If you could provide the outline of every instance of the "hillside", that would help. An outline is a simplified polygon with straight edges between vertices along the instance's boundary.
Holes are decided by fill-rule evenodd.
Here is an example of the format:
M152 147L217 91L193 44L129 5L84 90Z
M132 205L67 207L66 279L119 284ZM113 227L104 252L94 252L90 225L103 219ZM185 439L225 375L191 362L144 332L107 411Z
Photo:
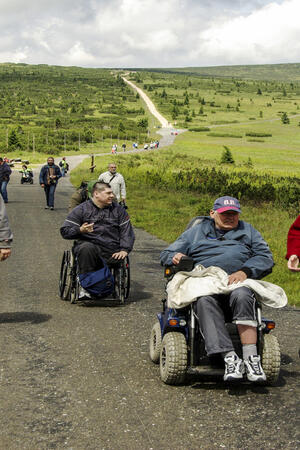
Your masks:
M287 82L300 81L300 63L294 63L292 64L243 65L226 66L204 67L191 67L181 68L159 69L146 69L149 71L155 71L171 73L183 73L208 77L231 77L239 79L279 81Z

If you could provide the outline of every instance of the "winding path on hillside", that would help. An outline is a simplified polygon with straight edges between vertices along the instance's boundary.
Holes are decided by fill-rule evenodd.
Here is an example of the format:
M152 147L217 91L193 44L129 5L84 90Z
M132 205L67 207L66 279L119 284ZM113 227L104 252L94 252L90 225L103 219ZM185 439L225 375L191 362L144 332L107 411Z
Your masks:
M163 128L172 128L172 124L164 117L161 115L151 100L145 93L142 89L137 86L131 81L126 78L127 77L122 77L123 80L132 88L137 91L137 92L144 101L146 104L150 112L153 116L157 118Z

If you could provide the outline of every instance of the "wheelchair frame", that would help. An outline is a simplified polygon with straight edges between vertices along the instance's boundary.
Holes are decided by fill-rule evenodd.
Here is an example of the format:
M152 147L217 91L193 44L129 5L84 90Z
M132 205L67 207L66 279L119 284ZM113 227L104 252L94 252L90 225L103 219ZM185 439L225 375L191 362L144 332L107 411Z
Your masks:
M59 295L62 300L70 301L70 303L76 303L81 300L79 298L79 293L80 285L78 277L78 266L76 257L74 255L73 248L70 250L65 250L62 258L59 285ZM130 291L130 269L128 255L124 260L116 261L116 264L110 265L109 266L115 281L113 294L109 297L91 297L88 301L104 300L105 299L112 301L118 301L119 304L125 304L125 301L128 299Z
M166 307L167 299L163 298L163 311L157 314L157 320L151 329L149 354L153 363L160 364L160 376L162 381L167 384L174 385L182 384L189 375L223 376L224 372L223 359L218 355L214 357L208 357L205 350L205 342L199 328L194 309L194 303L182 309L175 309ZM262 317L261 306L257 301L256 305L257 327L257 348L266 377L266 384L274 385L279 378L281 354L277 338L269 332L275 328L275 322ZM193 259L184 256L178 266L165 266L164 275L168 282L179 271L190 271L193 267ZM226 326L237 354L242 357L242 347L236 324L227 321Z

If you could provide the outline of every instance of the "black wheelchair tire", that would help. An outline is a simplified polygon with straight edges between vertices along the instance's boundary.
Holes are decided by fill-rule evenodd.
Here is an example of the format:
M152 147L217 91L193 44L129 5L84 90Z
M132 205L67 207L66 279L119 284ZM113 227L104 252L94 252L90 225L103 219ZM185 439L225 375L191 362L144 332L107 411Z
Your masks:
M161 379L165 384L174 385L178 385L183 383L186 377L187 369L187 345L185 337L182 333L178 332L167 332L163 338L161 346L160 357L160 375Z
M153 363L158 364L160 360L161 342L162 344L161 329L160 324L157 320L156 322L151 329L150 337L149 354L150 358Z
M71 282L72 260L72 254L70 250L69 250L64 251L64 252L61 264L60 276L59 283L59 294L61 299L64 300L69 301L70 299L71 287Z
M263 369L266 375L266 380L265 384L270 385L275 385L279 377L280 370L281 354L279 344L277 339L275 335L269 334L265 334L263 337L263 342L261 360Z

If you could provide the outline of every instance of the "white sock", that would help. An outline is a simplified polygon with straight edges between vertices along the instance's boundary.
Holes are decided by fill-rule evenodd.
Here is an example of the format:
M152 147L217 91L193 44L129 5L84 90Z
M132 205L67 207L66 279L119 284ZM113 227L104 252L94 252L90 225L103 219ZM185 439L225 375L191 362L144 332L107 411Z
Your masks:
M257 356L257 348L256 344L245 344L242 346L243 354L243 359L245 360L249 359L250 356Z

